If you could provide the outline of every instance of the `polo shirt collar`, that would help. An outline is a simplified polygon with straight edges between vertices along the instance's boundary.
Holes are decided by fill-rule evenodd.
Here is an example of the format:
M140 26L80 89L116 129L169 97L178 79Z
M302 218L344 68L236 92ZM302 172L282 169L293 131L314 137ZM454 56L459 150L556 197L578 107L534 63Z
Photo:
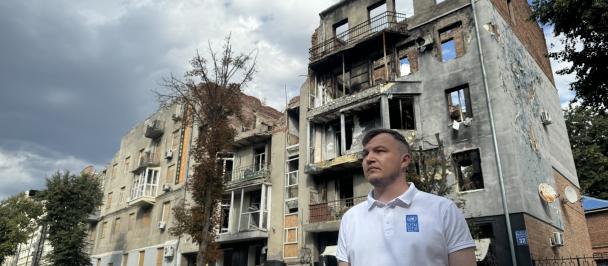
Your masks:
M373 198L373 188L368 194L367 199L368 209L370 209L375 206L380 206L389 205L394 203L396 205L404 205L404 207L409 207L412 203L415 196L418 191L414 184L412 182L408 182L409 187L408 188L405 192L396 198L390 201L389 203L385 204Z

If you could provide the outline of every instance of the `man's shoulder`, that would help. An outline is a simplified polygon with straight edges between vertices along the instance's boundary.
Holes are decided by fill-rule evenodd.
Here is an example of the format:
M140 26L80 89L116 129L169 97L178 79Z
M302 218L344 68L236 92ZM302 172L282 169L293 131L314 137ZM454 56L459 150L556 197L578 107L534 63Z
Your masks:
M434 194L421 191L418 191L414 200L424 202L425 205L434 205L438 207L449 207L453 204L455 207L455 203L450 199L442 196L440 196Z
M363 213L367 212L368 208L369 208L368 203L366 200L355 205L346 211L343 216L342 219L348 219L348 217L350 217L362 214Z

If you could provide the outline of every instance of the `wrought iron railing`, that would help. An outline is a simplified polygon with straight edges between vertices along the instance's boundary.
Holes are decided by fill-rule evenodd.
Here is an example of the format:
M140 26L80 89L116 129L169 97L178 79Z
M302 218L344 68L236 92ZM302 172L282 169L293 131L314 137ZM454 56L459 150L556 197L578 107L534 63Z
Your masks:
M309 223L314 223L330 221L339 220L343 216L346 211L355 205L366 200L367 196L361 196L359 197L347 198L334 201L316 204L309 204Z
M346 31L339 34L310 48L309 53L311 62L319 59L328 54L335 52L342 48L359 42L377 33L387 29L392 31L401 32L407 32L407 25L405 21L406 15L401 13L391 12L385 12L359 24L354 26Z
M238 182L247 180L251 180L259 178L265 178L269 176L270 172L268 164L255 164L257 165L252 165L236 168L229 172L226 172L224 177L226 182Z

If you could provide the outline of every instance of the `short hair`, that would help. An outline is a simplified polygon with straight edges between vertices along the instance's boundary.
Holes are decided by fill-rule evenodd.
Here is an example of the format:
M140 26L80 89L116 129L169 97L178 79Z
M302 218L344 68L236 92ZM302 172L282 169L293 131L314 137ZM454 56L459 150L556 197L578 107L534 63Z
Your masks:
M403 135L401 135L398 131L390 129L380 128L375 128L377 129L373 129L366 132L362 140L362 142L363 146L367 145L371 139L380 134L385 133L390 135L396 140L402 144L404 145L406 153L410 153L410 147Z

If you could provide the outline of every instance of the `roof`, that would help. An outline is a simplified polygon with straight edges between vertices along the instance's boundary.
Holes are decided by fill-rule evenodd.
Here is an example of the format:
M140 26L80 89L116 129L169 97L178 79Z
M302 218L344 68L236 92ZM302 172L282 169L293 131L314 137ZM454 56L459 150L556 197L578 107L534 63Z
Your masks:
M608 200L605 200L591 197L587 196L582 196L582 202L583 208L585 212L593 211L597 211L603 209L604 209L608 210Z

